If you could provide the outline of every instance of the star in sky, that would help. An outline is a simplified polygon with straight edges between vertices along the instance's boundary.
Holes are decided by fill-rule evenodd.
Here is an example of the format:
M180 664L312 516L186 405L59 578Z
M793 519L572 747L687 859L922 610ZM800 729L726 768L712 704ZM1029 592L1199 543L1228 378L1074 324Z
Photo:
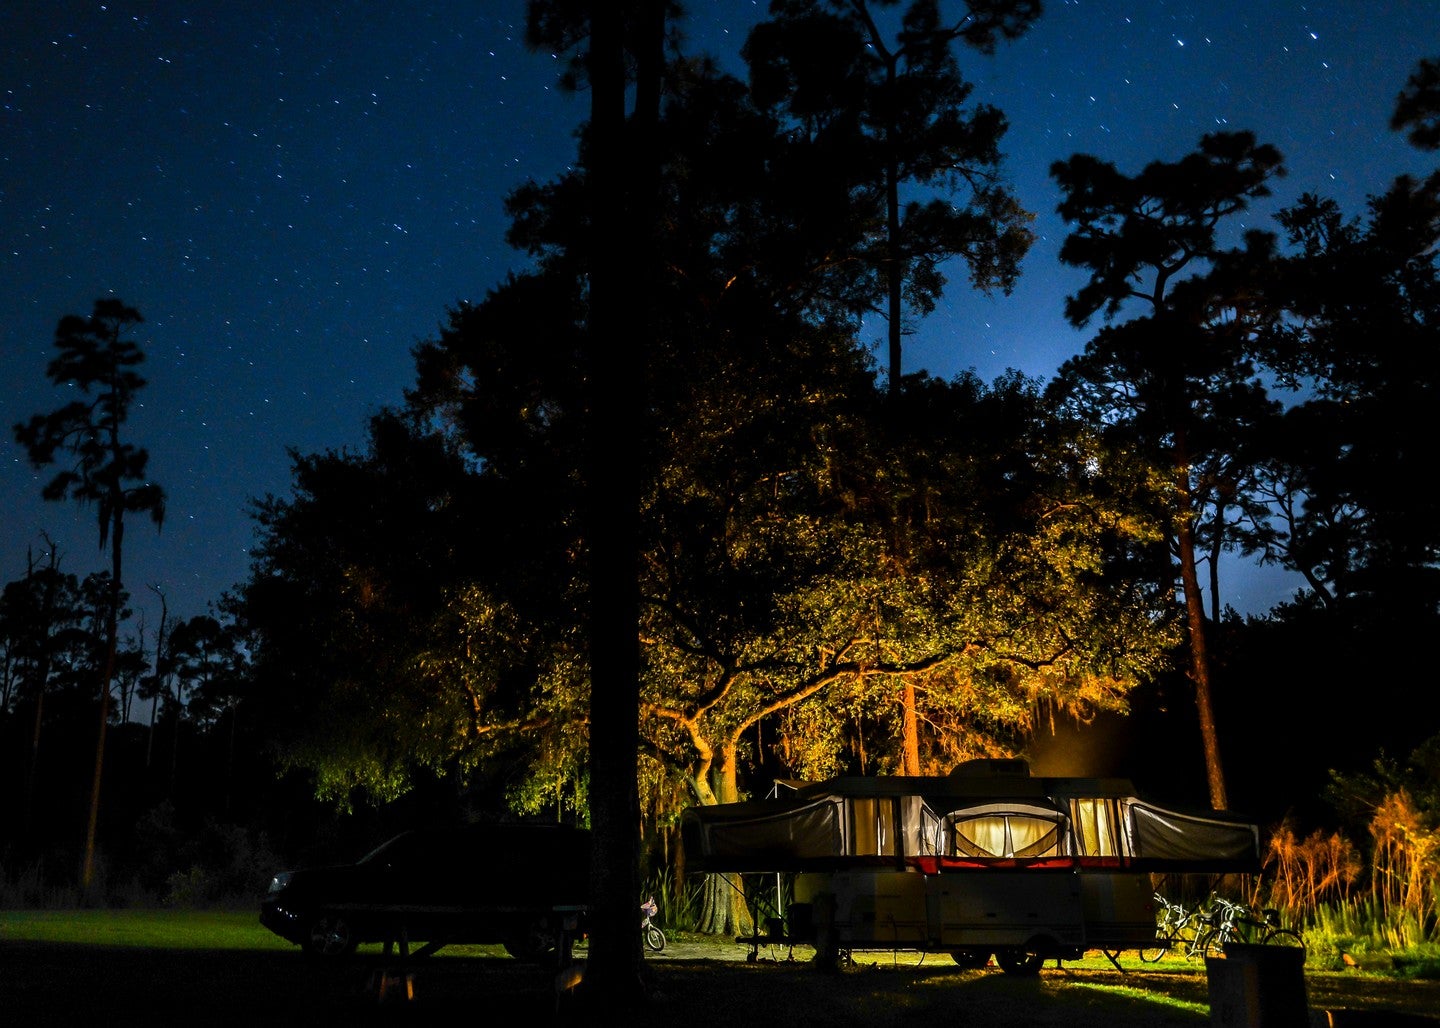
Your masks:
M58 403L43 378L57 319L112 293L143 312L148 384L130 427L171 499L163 533L138 525L127 537L128 586L142 610L154 604L148 585L165 588L173 615L194 615L247 574L253 499L289 490L289 447L305 452L360 445L366 415L398 400L411 378L410 348L436 332L449 307L481 296L526 259L505 247L504 195L528 178L548 180L569 166L586 103L556 84L566 57L526 49L522 0L413 6L360 3L169 4L62 1L0 8L0 308L0 349L6 370L0 419L8 427ZM1387 130L1390 108L1408 73L1440 42L1440 3L1404 0L1374 6L1289 0L1053 0L1030 34L989 56L962 56L978 96L1008 114L1007 172L1022 201L1036 213L1037 242L1013 296L986 298L966 293L963 274L908 344L906 366L947 378L970 367L988 381L1009 367L1047 378L1089 335L1063 323L1063 298L1080 280L1055 259L1064 234L1048 166L1077 152L1095 153L1127 171L1190 151L1205 131L1248 128L1284 152L1291 173L1273 206L1252 213L1253 224L1306 190L1335 197L1352 216L1398 172L1428 173L1432 164ZM8 516L0 570L11 581L47 533L59 543L65 569L81 575L104 566L91 512L39 500L42 481L13 442L0 465ZM691 6L686 50L709 51L734 70L747 29L766 14L762 3L732 0ZM1234 598L1241 609L1263 609L1289 591L1272 580Z

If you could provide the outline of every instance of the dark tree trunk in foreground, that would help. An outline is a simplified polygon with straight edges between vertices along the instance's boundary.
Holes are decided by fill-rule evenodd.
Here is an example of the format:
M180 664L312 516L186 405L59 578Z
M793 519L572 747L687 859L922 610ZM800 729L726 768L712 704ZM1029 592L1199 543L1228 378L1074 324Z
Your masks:
M639 998L643 955L638 927L640 814L636 770L639 741L639 648L638 537L643 398L653 280L653 210L659 165L654 154L663 14L658 1L644 4L644 24L631 26L637 46L636 115L626 131L625 30L623 7L596 1L590 15L591 160L588 169L591 220L589 342L593 429L589 445L590 632L591 684L590 716L591 820L595 844L592 933L584 989L598 1009L615 1009Z

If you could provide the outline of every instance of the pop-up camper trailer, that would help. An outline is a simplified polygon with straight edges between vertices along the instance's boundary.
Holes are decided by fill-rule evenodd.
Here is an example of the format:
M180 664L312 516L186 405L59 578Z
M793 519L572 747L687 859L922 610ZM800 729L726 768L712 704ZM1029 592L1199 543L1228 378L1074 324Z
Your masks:
M1087 949L1114 953L1154 943L1155 911L1150 873L1253 872L1259 869L1259 827L1226 813L1186 814L1143 801L1127 779L1033 777L1023 760L967 761L945 777L842 777L819 783L779 782L768 799L687 809L682 820L687 864L692 871L772 873L789 877L794 894L783 915L785 942L814 944L821 962L858 949L898 949L951 953L957 962L981 967L992 953L1006 972L1034 973L1046 958L1078 959Z

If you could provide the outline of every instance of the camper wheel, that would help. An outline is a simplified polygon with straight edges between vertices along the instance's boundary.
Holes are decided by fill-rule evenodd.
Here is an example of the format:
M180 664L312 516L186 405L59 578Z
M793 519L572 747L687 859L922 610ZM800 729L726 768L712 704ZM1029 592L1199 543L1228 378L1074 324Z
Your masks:
M1026 977L1038 974L1046 958L1043 953L1027 947L1022 949L1002 950L995 954L998 965L1007 974Z
M820 933L815 945L816 952L813 958L814 965L820 970L826 972L835 972L840 970L843 962L842 954L837 939L833 930L827 930Z
M952 950L951 954L952 958L957 965L964 969L981 969L988 965L990 957L989 952L981 950Z

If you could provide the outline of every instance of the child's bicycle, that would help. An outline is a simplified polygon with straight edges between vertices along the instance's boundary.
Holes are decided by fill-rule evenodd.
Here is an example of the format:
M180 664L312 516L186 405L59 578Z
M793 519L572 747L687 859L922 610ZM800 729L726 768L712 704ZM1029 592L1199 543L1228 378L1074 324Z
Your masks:
M640 926L644 943L650 950L658 953L664 950L666 943L666 938L662 930L656 925L652 923L652 917L658 913L658 907L652 896L645 901L640 908L643 918Z

